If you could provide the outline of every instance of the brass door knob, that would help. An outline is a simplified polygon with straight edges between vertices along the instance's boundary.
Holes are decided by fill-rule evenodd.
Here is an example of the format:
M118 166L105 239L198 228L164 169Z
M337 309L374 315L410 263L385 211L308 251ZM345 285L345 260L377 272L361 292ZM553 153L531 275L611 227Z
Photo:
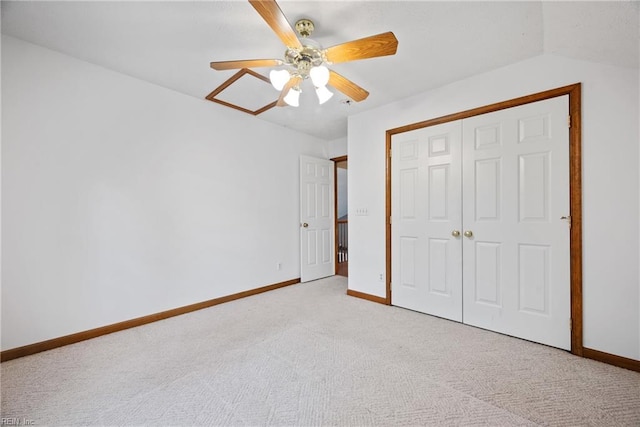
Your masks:
M303 222L302 227L307 228L308 227L308 223L304 223Z
M465 237L469 238L473 237L473 232L470 230L468 230L463 233Z
M452 236L455 237L459 237L461 233L460 232L459 230L453 230L451 233Z

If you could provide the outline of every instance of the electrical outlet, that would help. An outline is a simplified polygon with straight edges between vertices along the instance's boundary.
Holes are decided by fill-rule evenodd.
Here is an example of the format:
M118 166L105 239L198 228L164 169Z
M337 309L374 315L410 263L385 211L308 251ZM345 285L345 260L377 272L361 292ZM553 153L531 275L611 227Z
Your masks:
M281 262L277 262L276 265L276 270L281 270L282 268L282 264Z
M382 281L380 282L384 281L384 274L382 273L380 273L379 277L379 281Z

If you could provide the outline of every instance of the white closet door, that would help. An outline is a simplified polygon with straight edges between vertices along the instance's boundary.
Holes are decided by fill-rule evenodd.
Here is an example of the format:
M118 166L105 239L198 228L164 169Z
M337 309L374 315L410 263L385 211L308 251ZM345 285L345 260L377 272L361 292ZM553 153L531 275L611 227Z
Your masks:
M470 118L463 120L463 205L464 231L474 233L471 237L463 236L463 267L464 323L569 350L570 346L570 280L569 221L561 218L569 215L569 160L568 97L564 96Z
M392 304L457 321L462 321L461 237L453 237L452 231L461 229L461 125L459 121L399 134L392 136L392 294Z

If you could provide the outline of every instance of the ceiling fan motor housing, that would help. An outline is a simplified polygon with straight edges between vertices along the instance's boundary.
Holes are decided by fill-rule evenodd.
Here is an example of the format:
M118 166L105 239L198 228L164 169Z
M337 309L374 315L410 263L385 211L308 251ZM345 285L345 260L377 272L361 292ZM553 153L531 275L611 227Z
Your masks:
M318 43L310 39L304 39L304 43L302 49L288 48L285 53L285 62L295 68L301 77L306 78L310 69L316 66L322 65L326 60L323 50Z

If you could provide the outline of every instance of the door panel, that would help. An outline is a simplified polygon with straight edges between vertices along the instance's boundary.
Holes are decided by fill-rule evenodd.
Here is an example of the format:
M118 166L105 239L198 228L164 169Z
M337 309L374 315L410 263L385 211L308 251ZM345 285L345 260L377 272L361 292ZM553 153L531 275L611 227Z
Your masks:
M490 158L486 159L476 160L474 177L475 181L475 188L473 193L481 196L474 198L475 212L475 217L476 221L499 221L500 219L502 197L501 196L501 170L502 172L501 158Z
M329 160L320 159L304 156L300 156L300 197L301 253L300 257L301 263L301 281L305 282L333 275L335 270L334 257L334 214L333 185L334 175L333 171L334 163Z
M451 296L451 290L447 285L447 271L448 265L452 262L447 255L447 247L449 244L449 239L428 238L428 248L429 260L427 268L428 268L429 280L429 293L449 297Z
M519 247L519 302L519 310L525 312L536 314L540 314L549 315L549 285L550 273L549 269L550 253L550 245L534 245L520 244Z
M519 200L519 216L520 222L549 222L549 203L550 199L549 188L549 163L550 152L519 155L519 190L518 194Z
M472 231L473 236L463 238L463 269L464 322L469 324L565 349L570 349L570 322L569 224L560 217L569 215L568 103L568 98L564 96L470 118L463 120L463 146L472 148L463 150L463 191L465 195L463 206L464 230Z
M396 135L392 139L392 179L397 184L392 193L392 304L457 321L462 321L461 246L460 237L451 236L451 232L461 227L461 178L460 161L461 123L450 123Z
M397 284L406 290L408 288L415 292L416 284L416 258L418 238L406 236L400 236L399 241L398 254L400 275Z
M475 303L493 306L493 307L502 308L501 294L502 296L500 278L501 280L501 244L497 242L475 241L475 259L474 272L475 278L474 285Z

